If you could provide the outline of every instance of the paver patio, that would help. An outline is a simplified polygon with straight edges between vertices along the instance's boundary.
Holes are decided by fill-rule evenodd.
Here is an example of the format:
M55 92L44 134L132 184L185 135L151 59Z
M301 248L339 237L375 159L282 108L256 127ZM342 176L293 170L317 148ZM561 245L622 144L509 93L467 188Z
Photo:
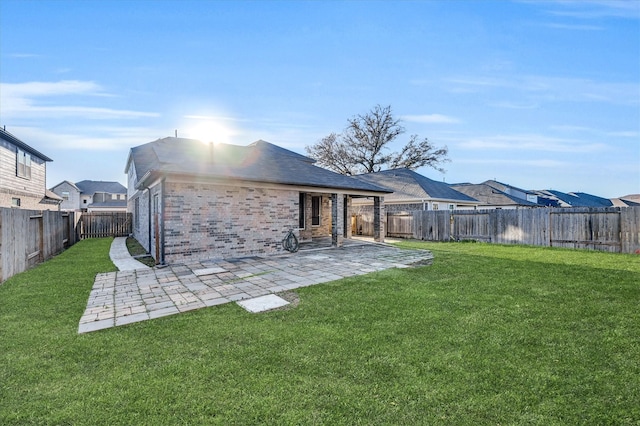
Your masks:
M433 258L431 252L422 250L403 250L390 246L375 244L363 244L328 250L301 252L276 256L207 261L181 265L170 265L166 267L102 273L97 275L84 313L80 320L78 333L84 333L185 312L193 310L285 291L395 267L404 268L427 263Z

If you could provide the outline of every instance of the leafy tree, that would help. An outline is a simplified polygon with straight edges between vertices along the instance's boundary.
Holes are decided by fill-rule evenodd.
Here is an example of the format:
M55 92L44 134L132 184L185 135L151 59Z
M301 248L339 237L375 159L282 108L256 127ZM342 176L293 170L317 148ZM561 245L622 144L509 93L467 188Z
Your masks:
M405 132L405 128L400 124L401 120L394 118L390 106L383 107L378 105L364 115L358 115L348 120L348 125L342 134L332 133L313 145L306 147L307 154L321 166L341 174L348 175L376 172L385 169L403 168L416 169L423 166L428 166L444 172L439 164L449 161L447 157L448 151L447 146L438 148L432 145L427 138L421 139L416 135L411 135L407 144L398 152L388 152L388 145Z

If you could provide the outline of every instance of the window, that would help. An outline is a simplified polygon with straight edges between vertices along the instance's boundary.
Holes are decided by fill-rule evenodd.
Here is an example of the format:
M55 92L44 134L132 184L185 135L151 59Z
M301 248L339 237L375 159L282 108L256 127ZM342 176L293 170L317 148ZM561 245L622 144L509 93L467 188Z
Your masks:
M17 162L16 175L23 178L27 179L31 178L31 155L19 149L17 151Z
M87 204L87 199L83 199L83 204Z
M19 198L12 198L12 202L11 203L12 207L20 207L21 205L21 199Z
M62 194L62 198L65 200L69 200L70 193L67 191L63 191Z
M312 197L312 226L320 226L320 217L321 201L321 197L317 196L313 196L315 197Z
M306 194L304 193L300 193L299 196L299 229L304 229L305 227L305 206Z
M433 210L439 210L439 204L437 203L433 203Z
M455 207L454 204L449 204L449 208L450 210L454 210Z

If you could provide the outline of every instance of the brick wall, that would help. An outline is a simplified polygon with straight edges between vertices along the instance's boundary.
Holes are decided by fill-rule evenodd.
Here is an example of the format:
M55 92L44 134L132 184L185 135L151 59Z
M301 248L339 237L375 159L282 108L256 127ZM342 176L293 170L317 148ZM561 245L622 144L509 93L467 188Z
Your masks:
M58 211L59 208L58 204L42 203L44 192L42 196L34 196L30 194L18 191L15 191L0 189L0 207L5 207L10 208L14 207L12 203L12 198L18 198L20 201L20 208L30 210L43 210Z
M132 229L133 237L150 253L154 254L149 239L149 222L150 218L149 205L149 191L139 191L134 193L133 197L127 199L127 212L132 213L133 215L133 224ZM138 204L138 208L136 212L136 199Z
M164 207L165 259L166 263L178 263L205 259L238 257L262 254L275 254L284 252L281 242L291 228L297 231L299 191L201 184L167 183L165 185Z

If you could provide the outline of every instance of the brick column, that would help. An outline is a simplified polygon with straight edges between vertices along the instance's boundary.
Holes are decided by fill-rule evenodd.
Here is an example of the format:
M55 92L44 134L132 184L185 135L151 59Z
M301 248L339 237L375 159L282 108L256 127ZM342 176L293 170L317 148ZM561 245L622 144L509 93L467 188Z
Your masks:
M384 197L380 197L376 196L374 199L374 241L379 242L384 242L385 230L385 225L384 202Z
M346 198L346 217L347 221L344 225L346 228L346 238L350 239L352 236L352 229L351 225L352 217L352 198L348 195Z
M331 225L332 242L332 246L337 247L342 247L344 238L344 217L343 219L344 211L344 194L338 193L333 193L331 196L332 227Z

